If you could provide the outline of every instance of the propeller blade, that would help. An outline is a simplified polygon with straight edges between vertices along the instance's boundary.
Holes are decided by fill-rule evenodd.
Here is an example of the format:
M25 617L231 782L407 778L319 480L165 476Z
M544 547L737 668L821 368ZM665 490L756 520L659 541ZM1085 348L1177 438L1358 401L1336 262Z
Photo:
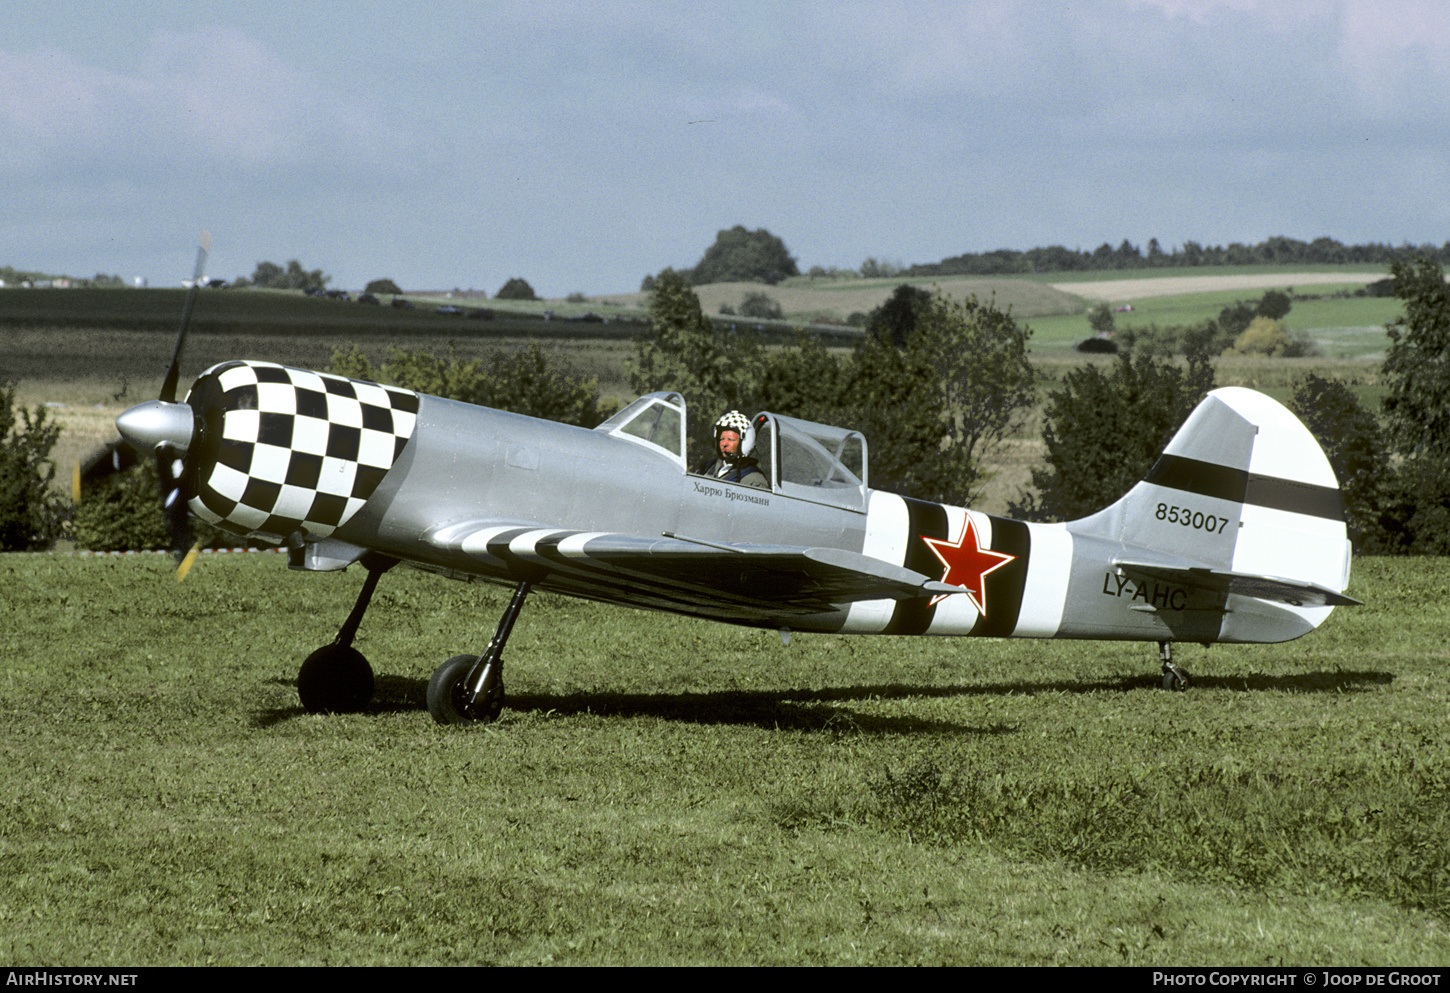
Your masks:
M201 285L211 244L210 232L202 231L192 282L187 295L172 358L158 399L168 402L175 402L179 372L179 365L184 343L196 297Z
M182 559L178 566L175 575L177 583L184 581L196 559L200 549L201 542L199 541L193 543L190 549Z
M179 564L183 560L193 543L193 537L183 477L183 453L164 445L157 449L157 466L161 487L163 510L171 540L170 547Z
M72 484L72 496L76 504L81 503L84 489L114 475L127 470L139 463L140 455L134 447L123 439L118 438L92 453L74 466Z

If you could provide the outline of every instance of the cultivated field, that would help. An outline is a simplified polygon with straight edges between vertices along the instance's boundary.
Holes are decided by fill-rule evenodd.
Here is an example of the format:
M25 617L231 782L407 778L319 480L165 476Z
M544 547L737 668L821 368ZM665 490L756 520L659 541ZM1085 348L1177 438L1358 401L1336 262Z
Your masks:
M1445 571L1440 560L1360 560L1350 592L1368 605L1336 612L1319 632L1287 645L1181 650L1196 682L1186 695L1162 692L1152 645L799 636L784 648L776 635L547 597L531 599L509 644L510 708L495 726L437 727L424 709L425 680L441 660L487 639L507 594L396 569L385 577L357 641L379 672L379 694L367 714L322 717L301 712L293 680L301 656L329 639L353 602L359 574L291 574L276 554L208 555L178 588L167 557L0 556L0 750L0 958L33 965L737 964L1444 965L1450 957L1450 791Z
M1324 272L1292 273L1262 273L1168 276L1149 278L1115 279L1054 283L1056 289L1094 301L1123 302L1155 297L1221 292L1244 293L1272 289L1338 286L1349 284L1367 284L1386 277L1383 271L1365 273Z

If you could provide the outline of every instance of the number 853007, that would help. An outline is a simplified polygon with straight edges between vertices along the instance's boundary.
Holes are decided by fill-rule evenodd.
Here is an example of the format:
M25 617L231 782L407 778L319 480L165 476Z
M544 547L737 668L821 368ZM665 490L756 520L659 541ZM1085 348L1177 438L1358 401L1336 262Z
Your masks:
M1205 513L1187 508L1158 503L1155 517L1159 520L1214 534L1221 534L1229 522L1229 518Z

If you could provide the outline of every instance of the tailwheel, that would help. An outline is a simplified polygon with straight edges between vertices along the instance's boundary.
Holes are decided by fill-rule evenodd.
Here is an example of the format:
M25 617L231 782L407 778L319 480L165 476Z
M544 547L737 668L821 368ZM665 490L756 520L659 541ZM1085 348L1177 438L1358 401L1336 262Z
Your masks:
M500 664L482 659L474 655L459 655L451 658L437 669L430 680L427 690L427 705L431 716L439 724L453 724L475 722L492 722L498 719L503 707L505 695ZM487 666L482 676L480 691L476 697L470 687L470 676L478 665Z
M316 650L303 661L297 680L298 690L303 708L312 713L334 713L360 711L370 702L374 689L374 675L365 657L351 646L333 643Z
M1162 685L1165 690L1182 692L1188 689L1190 685L1190 677L1187 671L1173 663L1169 663L1164 666L1164 672Z
M1159 655L1163 673L1162 686L1164 690L1181 692L1188 690L1190 683L1189 672L1172 661L1172 643L1167 641L1159 642Z

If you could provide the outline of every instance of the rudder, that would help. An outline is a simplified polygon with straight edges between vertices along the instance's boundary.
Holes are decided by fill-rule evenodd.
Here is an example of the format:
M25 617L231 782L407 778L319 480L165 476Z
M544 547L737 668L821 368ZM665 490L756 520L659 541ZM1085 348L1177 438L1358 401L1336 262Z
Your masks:
M1096 515L1067 525L1069 531L1085 537L1105 538L1119 545L1112 564L1119 569L1220 591L1228 597L1218 641L1281 641L1307 632L1322 622L1334 605L1357 602L1341 595L1349 579L1350 556L1340 491L1329 461L1309 431L1289 410L1261 393L1237 386L1213 390L1188 418L1146 476L1122 500Z

